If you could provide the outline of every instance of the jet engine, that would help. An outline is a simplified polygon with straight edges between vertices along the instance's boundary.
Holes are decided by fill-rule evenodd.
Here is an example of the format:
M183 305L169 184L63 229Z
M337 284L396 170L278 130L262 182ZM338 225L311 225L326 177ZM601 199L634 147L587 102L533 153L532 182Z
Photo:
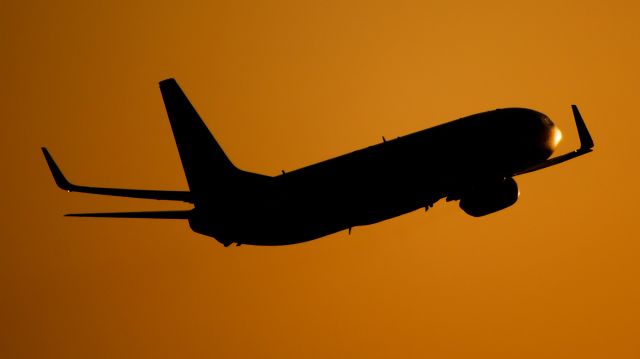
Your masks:
M475 187L463 195L459 204L460 208L470 215L476 217L480 217L506 208L514 204L517 200L519 196L519 192L517 184L513 178L506 178L502 180L483 183Z

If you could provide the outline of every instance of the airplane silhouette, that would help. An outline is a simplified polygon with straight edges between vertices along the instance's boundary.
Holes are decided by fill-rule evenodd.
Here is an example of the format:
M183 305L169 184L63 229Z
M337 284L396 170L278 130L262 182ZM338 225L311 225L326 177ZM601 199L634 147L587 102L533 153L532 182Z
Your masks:
M530 109L509 108L480 113L391 140L382 139L381 143L274 177L243 171L232 163L208 129L175 80L170 78L159 83L161 92L190 191L145 190L80 186L69 183L45 147L41 148L57 185L66 191L125 197L188 202L195 206L190 210L142 212L90 213L69 214L65 216L86 217L187 219L192 231L214 238L226 247L233 243L268 246L301 243L354 227L372 224L422 208L428 209L444 197L446 201L459 200L459 207L471 216L480 217L509 207L517 201L520 192L513 177L555 165L592 151L594 144L577 107L571 105L580 141L580 149L550 159L562 136L560 131L546 115Z

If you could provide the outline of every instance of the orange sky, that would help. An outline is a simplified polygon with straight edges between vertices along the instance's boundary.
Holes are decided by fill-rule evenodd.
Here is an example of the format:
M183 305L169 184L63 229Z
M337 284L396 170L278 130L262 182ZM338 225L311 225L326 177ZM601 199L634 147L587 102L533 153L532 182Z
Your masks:
M129 2L102 4L83 1L9 1L1 13L0 155L3 163L0 238L0 358L62 357L366 358L415 357L446 358L640 358L640 274L638 109L640 6L632 1L431 2L427 1L233 1L223 2ZM578 144L569 105L578 103L596 142L596 152L559 166L518 178L522 197L514 207L481 219L468 217L453 203L439 203L426 214L420 211L378 224L289 247L229 247L191 232L185 222L62 218L68 212L189 208L179 204L64 193L56 188L38 148L46 144L70 180L85 184L161 189L187 188L156 82L175 76L233 161L243 169L273 175L379 142L474 113L501 107L530 107L549 115L565 133L560 152L572 151Z

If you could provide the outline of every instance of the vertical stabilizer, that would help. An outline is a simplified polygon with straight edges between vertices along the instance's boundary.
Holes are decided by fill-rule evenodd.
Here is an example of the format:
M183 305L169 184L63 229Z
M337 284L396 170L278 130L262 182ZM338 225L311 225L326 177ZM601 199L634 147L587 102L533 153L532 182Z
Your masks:
M220 188L220 185L228 184L239 171L231 162L204 123L175 80L171 78L159 83L163 99L177 146L188 184L191 191L195 193L203 193L210 192L214 188Z

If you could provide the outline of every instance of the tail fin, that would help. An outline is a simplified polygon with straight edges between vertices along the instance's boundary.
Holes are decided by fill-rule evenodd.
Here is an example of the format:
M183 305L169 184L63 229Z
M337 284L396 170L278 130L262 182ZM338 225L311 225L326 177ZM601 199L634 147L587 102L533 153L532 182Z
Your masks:
M177 146L190 191L197 193L202 193L217 187L221 184L228 183L240 172L231 162L204 123L175 80L171 78L159 82L163 99Z

